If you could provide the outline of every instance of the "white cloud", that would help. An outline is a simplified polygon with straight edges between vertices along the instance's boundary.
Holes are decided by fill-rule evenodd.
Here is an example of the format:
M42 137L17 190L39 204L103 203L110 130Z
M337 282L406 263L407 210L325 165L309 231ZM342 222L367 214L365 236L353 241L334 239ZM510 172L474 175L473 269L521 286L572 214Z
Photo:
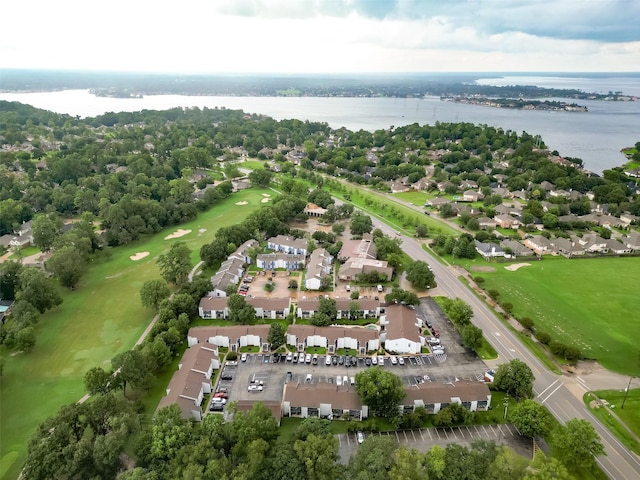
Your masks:
M640 2L593 1L589 10L582 0L527 2L518 0L450 2L402 0L393 3L392 14L382 1L378 12L362 7L371 5L362 0L331 1L251 0L223 1L186 0L169 4L141 0L135 1L114 0L105 4L68 0L24 0L3 5L3 33L0 37L0 67L201 72L333 72L418 71L626 71L640 66L640 37L626 42L606 42L567 34L590 29L605 32L610 28L621 4L629 6L628 17L618 19L626 23L638 15Z

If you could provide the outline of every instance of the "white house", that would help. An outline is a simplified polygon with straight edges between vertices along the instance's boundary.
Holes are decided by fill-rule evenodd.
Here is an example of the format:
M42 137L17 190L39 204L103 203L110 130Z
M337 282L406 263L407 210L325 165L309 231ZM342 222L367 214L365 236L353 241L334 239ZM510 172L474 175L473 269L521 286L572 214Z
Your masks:
M386 308L385 315L380 317L380 323L385 330L381 334L381 339L384 343L385 350L401 354L420 354L422 348L425 344L425 338L421 334L421 322L416 316L415 310L407 306L396 304Z
M295 254L301 254L306 256L308 254L307 245L307 241L304 239L300 239L288 236L278 235L267 240L267 248L274 251Z
M327 249L319 248L314 250L310 257L309 263L307 267L307 271L305 279L305 288L308 290L318 290L321 288L322 280L326 276L331 274L331 269L333 258L326 250Z

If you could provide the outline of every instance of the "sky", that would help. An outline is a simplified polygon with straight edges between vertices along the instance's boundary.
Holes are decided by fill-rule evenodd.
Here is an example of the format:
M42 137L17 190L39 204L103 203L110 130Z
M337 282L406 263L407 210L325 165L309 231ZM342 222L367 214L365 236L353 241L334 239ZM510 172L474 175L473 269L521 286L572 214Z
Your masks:
M0 39L0 68L56 69L199 73L335 73L414 72L640 72L640 0L150 0L113 0L100 2L87 0L10 0L3 3Z

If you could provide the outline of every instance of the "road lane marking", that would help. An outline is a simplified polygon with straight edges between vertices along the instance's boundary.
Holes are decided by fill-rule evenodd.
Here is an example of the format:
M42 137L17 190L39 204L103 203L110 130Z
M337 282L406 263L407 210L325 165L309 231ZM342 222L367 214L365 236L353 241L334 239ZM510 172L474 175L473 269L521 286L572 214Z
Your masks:
M563 384L560 384L543 400L539 403L543 404L558 390L564 386Z
M541 397L544 393L555 385L559 380L560 379L557 379L552 383L545 389L535 398L537 398Z

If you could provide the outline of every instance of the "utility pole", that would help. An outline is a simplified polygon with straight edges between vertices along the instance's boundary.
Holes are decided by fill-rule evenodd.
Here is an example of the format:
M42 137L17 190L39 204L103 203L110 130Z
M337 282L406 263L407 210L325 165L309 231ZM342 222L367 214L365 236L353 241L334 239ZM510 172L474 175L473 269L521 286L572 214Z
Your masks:
M625 402L627 398L630 387L631 382L633 378L636 378L632 376L631 376L628 383L627 387L625 391L625 395L622 402L621 407L622 410L624 407Z

